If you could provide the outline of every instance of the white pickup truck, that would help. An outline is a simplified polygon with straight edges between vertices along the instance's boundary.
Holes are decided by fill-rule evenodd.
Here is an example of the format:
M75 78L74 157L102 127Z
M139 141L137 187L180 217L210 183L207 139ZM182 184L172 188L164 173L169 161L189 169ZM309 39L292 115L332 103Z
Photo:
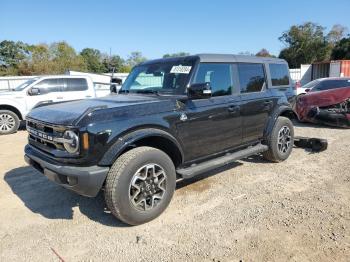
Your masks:
M44 103L48 103L73 100L100 97L110 94L109 85L101 88L101 84L96 85L97 89L89 76L79 76L57 75L55 76L45 76L31 79L17 87L14 90L6 92L0 92L0 135L8 134L16 132L20 125L21 120L24 120L26 116L31 109Z

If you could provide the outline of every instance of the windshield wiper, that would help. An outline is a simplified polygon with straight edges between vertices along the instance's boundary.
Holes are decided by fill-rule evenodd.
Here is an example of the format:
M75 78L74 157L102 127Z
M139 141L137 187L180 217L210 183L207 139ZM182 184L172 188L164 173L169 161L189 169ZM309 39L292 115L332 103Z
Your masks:
M144 89L146 90L135 90L136 93L149 94L155 94L159 95L159 92L155 90L150 90Z
M129 93L129 90L122 90L122 89L117 92L119 93Z

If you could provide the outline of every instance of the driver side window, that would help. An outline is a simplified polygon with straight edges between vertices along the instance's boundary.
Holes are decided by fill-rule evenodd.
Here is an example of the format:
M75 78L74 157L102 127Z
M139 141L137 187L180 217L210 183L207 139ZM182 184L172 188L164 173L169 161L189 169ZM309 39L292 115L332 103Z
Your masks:
M61 92L63 89L63 83L62 79L47 79L40 81L40 82L33 86L33 88L36 88L40 90L40 95L49 94L47 93L56 92Z
M195 78L194 83L204 83L209 82L211 86L212 96L217 96L232 95L232 72L230 64L220 63L201 63Z

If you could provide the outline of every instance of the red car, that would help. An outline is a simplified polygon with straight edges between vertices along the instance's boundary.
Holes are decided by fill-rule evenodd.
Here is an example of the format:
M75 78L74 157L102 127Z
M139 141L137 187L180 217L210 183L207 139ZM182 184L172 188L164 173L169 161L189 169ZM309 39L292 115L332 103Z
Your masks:
M296 105L296 111L300 121L316 123L320 123L333 126L344 127L350 128L350 78L332 78L326 79L319 80L319 85L315 85L312 89L308 90L307 94L299 96Z

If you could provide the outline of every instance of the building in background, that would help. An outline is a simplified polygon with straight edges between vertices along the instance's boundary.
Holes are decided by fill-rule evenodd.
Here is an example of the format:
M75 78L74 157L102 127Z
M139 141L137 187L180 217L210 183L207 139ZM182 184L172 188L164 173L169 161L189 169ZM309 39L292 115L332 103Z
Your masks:
M337 60L335 61L331 61L315 63L312 66L312 80L320 78L333 77L350 77L350 60Z
M36 77L37 76L8 76L4 77L0 77L0 92L1 90L5 91L9 91L15 88L25 82Z

